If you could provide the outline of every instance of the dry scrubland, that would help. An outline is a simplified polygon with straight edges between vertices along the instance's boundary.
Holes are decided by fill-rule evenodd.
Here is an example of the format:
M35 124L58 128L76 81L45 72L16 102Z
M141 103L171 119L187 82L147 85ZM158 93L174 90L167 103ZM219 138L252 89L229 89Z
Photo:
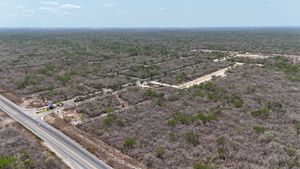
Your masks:
M102 30L39 30L35 31L23 30L0 30L0 87L13 91L24 97L34 97L39 99L31 104L37 106L47 99L57 101L69 99L75 96L90 93L103 88L119 89L121 85L137 80L130 77L149 78L158 75L156 79L171 83L178 83L189 80L204 73L213 71L226 65L226 63L211 63L212 59L223 57L223 53L218 52L212 53L193 52L194 49L207 49L228 50L259 53L300 54L300 35L297 29L286 30L282 29L266 30L249 29L241 30L215 30Z
M280 57L261 59L234 58L223 62L212 62L213 59L221 58L228 55L221 52L206 53L193 49L209 49L259 53L266 55L274 53L300 55L300 31L295 29L286 30L282 29L265 30L247 29L243 30L124 30L100 31L84 30L62 31L40 31L35 33L28 31L1 31L0 36L0 84L2 89L14 92L24 98L34 97L35 99L31 106L39 106L48 100L59 101L94 92L103 88L109 88L119 92L97 96L96 99L65 111L65 116L51 114L49 122L74 139L87 139L91 142L78 141L102 159L107 159L102 151L92 146L92 142L102 145L101 140L142 163L142 165L131 159L133 164L146 168L192 168L196 169L223 168L300 168L300 148L300 66ZM156 80L170 84L182 83L233 64L233 62L242 62L246 64L229 71L225 78L215 78L211 81L185 90L169 88L142 88L132 85L126 88L120 86L136 81L137 79ZM125 168L112 160L115 168ZM252 64L265 64L261 68Z
M83 123L78 125L77 128L100 139L142 162L151 168L182 168L202 166L209 168L294 168L298 168L300 155L299 146L300 95L299 82L290 81L282 71L267 67L263 68L246 65L231 71L226 78L222 79L217 78L211 82L186 90L180 91L166 88L159 91L155 89L148 89L130 88L125 92L120 93L120 97L133 106L125 110L114 113L102 118L86 117ZM100 116L102 111L97 110L93 111L89 109L90 112L97 112ZM96 101L93 105L102 104ZM117 103L111 102L112 107ZM82 110L91 106L86 105Z
M169 88L143 89L138 87L131 87L119 93L118 97L128 104L127 108L122 109L115 95L108 95L90 103L81 106L77 112L82 113L82 123L75 126L76 130L80 130L82 135L99 139L118 149L141 162L150 168L227 168L299 168L300 147L299 137L300 113L300 82L293 77L300 77L299 65L293 65L280 58L273 58L265 61L266 65L262 67L246 64L230 71L226 78L216 78L212 81L186 90L180 90ZM71 118L58 126L58 121L51 123L64 131L64 126L68 129ZM255 59L247 62L256 63ZM104 117L100 116L109 113Z
M18 168L19 169L67 169L68 167L59 159L55 155L50 152L44 147L40 145L41 141L34 136L34 135L23 128L16 122L3 113L0 109L0 169L14 169Z

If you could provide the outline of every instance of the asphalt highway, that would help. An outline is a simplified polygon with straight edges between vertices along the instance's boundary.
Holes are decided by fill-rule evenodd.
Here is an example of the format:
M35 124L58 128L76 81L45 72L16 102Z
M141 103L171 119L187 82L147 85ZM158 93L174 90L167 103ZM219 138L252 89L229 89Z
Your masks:
M73 169L111 169L111 167L106 164L102 161L97 158L92 154L90 153L77 143L56 129L41 120L36 119L28 114L17 105L4 97L0 95L0 109L5 112L11 117L21 124L26 128L33 133L42 140L43 140L46 145L59 157L69 166Z

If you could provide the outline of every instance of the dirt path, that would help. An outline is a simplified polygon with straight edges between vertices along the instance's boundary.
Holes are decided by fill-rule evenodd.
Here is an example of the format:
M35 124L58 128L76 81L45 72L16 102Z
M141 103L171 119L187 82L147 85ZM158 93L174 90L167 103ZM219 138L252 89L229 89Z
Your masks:
M180 89L183 89L191 87L211 80L214 76L218 76L225 77L227 71L237 66L243 65L245 63L241 63L235 62L236 63L232 66L229 66L220 70L198 78L194 80L177 85L173 85L162 83L155 81L150 81L149 84L152 85L160 86L169 87ZM214 59L213 62L222 62L227 60L231 58L238 57L243 57L253 59L264 59L274 56L272 55L268 55L256 54L248 53L242 54L237 52L231 51L227 51L211 50L201 49L200 52L210 53L215 52L222 52L227 54L228 56L222 58ZM294 57L295 62L297 62L300 58L296 57ZM255 64L258 66L263 66L260 64ZM191 50L194 52L199 51L197 50Z
M218 76L224 77L226 76L226 72L231 69L235 68L236 66L240 66L244 64L242 63L236 63L232 66L230 66L225 68L209 74L196 79L179 85L178 86L179 89L183 89L191 87L195 85L197 85L211 80L213 77Z
M178 89L183 89L191 87L195 85L197 85L211 80L213 77L218 76L224 77L226 76L226 72L231 69L235 68L236 66L240 66L244 64L245 63L240 63L236 62L234 65L230 66L227 67L217 71L204 76L198 78L194 80L177 85L171 85L154 81L149 82L149 84L154 85L168 87L170 87Z
M155 81L150 81L149 84L151 85L155 85L167 87L175 88L179 88L179 87L175 85L171 85L159 82Z

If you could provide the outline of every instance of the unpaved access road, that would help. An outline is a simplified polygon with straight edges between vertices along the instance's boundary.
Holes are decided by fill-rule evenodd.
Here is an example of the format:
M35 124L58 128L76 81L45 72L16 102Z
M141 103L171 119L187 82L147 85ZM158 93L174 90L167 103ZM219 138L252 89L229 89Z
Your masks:
M236 63L232 66L230 66L225 68L209 74L196 79L179 85L177 86L179 89L183 89L191 87L195 85L197 85L211 80L213 77L218 76L224 77L226 76L226 72L231 69L236 67L237 66L243 65L243 63Z
M149 84L154 85L169 87L180 89L184 89L192 87L192 86L200 84L211 80L213 77L218 76L224 77L226 76L226 72L231 69L235 68L236 66L240 66L244 64L245 63L241 63L237 62L235 64L222 69L204 76L203 76L191 81L177 85L171 85L163 83L162 83L155 81L150 81Z

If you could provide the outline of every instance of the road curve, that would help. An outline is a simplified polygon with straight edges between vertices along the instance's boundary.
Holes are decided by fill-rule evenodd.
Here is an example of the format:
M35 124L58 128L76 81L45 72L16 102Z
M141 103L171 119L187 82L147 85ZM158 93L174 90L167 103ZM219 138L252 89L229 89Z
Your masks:
M46 145L62 159L65 163L73 169L110 169L112 168L100 160L90 153L77 143L62 133L46 123L40 120L35 119L21 109L20 107L4 97L0 95L0 109L7 113L10 116L21 124L33 133L38 137L43 140Z

